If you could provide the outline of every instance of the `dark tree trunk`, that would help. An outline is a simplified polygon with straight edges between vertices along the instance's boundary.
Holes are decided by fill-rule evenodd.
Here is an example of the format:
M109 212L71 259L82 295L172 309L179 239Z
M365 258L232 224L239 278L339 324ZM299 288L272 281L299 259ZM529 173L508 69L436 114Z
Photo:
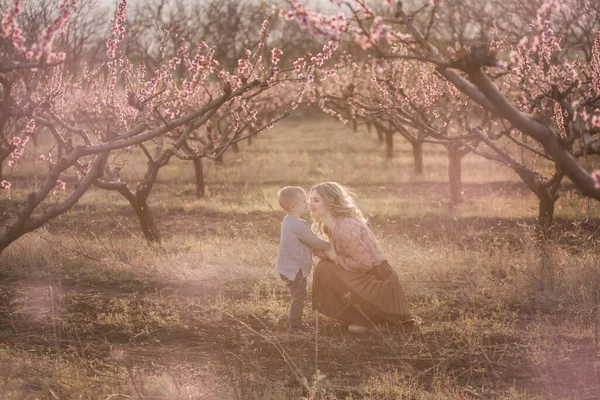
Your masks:
M205 197L205 183L204 179L202 159L193 160L195 172L195 176L196 196L197 198L201 198Z
M394 133L389 131L385 132L386 152L386 156L387 158L391 158L393 157L394 147L394 139L393 137Z
M253 138L251 135L246 141L248 145L252 145L253 139Z
M41 213L34 215L36 209L54 186L47 185L46 182L56 182L63 171L71 165L60 160L50 169L47 180L38 188L40 197L36 198L35 192L28 195L22 204L18 206L17 212L13 214L14 218L7 219L3 228L0 232L0 255L13 242L25 234L30 232L42 226L49 221L68 211L103 173L109 154L109 152L98 154L93 161L88 173L81 183L80 190L74 191L71 195L71 202L59 204L47 208Z
M367 132L370 134L372 134L373 129L373 125L371 121L368 121L365 123L367 128Z
M0 153L0 180L4 179L3 169L3 165L5 161L10 155L12 153L12 149L11 151L5 150L4 149L2 153Z
M554 176L552 182L546 181L537 173L524 166L513 168L531 191L535 193L539 201L538 219L536 229L538 247L540 263L538 272L539 276L538 285L541 290L548 290L552 291L554 289L555 275L553 257L553 244L551 238L553 220L555 204L559 197L557 194L561 184L564 174L557 168Z
M157 228L155 224L153 216L147 202L147 196L141 195L140 185L138 185L137 195L134 195L125 184L120 184L116 190L127 199L136 214L141 225L144 236L148 242L158 242L160 239Z
M384 140L384 136L383 132L377 129L376 131L378 136L378 140L379 142L383 142Z
M125 197L126 197L134 209L137 216L140 222L144 236L148 242L157 242L161 240L151 211L148 204L147 200L155 182L160 168L167 164L173 154L172 152L164 153L156 160L149 160L148 167L143 179L137 184L135 196L125 185L118 186L118 191Z
M156 226L154 220L152 213L148 205L146 200L138 200L132 205L141 224L144 236L148 242L158 242L160 239L158 231Z
M411 145L412 145L412 149L414 161L415 171L416 174L421 175L423 172L423 164L422 143L420 142L412 142Z
M451 145L448 147L449 167L449 175L450 197L450 201L453 206L460 204L463 200L462 183L462 168L461 164L463 155L462 155L458 146Z
M240 152L239 151L239 147L237 142L233 142L232 144L231 142L231 147L233 152L236 153Z
M538 235L541 240L546 240L550 238L552 227L553 221L553 217L555 205L557 199L550 196L542 196L539 202L538 227Z
M540 255L540 289L544 291L553 291L555 284L555 264L553 258L553 247L551 238L554 210L556 201L558 197L549 196L545 192L543 196L538 195L539 199L539 209L537 229L538 243L538 247Z
M221 165L224 163L223 154L223 153L221 154L213 160L218 164Z

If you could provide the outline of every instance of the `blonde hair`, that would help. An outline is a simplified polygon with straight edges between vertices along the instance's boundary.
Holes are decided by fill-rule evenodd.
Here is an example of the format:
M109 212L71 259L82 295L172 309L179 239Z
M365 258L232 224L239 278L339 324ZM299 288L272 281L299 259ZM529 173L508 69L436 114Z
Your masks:
M321 196L325 204L334 217L343 216L354 218L362 222L367 223L366 219L356 205L354 199L356 195L353 190L336 182L324 182L316 185L311 188L310 192L315 191ZM312 225L313 230L329 239L331 238L331 233L327 227L322 222L315 220Z
M279 190L278 195L278 200L280 205L286 212L290 212L290 206L297 200L298 200L301 195L304 200L306 197L306 193L303 188L296 186L286 186Z

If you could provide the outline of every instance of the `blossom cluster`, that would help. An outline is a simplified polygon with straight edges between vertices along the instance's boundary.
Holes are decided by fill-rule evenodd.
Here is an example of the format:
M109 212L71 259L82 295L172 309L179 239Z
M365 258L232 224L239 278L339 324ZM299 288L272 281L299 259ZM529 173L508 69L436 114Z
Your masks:
M290 8L288 11L280 10L280 16L289 21L296 20L303 28L308 29L313 35L324 37L330 40L339 40L340 35L345 32L349 24L349 22L345 15L341 14L329 16L319 14L307 9L297 0L289 0Z

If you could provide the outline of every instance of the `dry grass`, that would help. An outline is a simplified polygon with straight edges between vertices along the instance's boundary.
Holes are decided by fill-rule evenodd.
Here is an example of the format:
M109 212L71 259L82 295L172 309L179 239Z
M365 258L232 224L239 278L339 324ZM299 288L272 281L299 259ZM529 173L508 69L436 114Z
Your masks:
M539 256L532 229L538 206L533 196L520 186L512 172L471 155L464 160L465 203L455 209L447 208L447 167L443 148L425 149L425 174L417 177L412 171L409 147L398 144L395 159L385 160L382 147L371 134L352 131L334 121L289 119L236 153L228 152L223 166L205 162L208 198L194 199L192 166L176 161L163 169L149 202L163 237L161 244L145 244L129 204L116 194L92 189L69 213L14 243L3 253L0 266L0 396L9 399L34 398L351 399L499 399L594 398L600 388L597 378L598 361L592 341L594 312L600 293L597 220L600 207L566 190L558 202L556 236L552 247L556 278L554 293L537 292ZM414 310L425 322L415 333L384 326L367 336L350 336L334 321L315 315L307 305L305 321L318 330L316 335L298 336L284 333L288 295L273 270L282 213L276 206L276 193L283 184L299 184L306 188L324 179L340 181L357 189L360 204L409 293ZM23 185L12 192L14 198L35 182L28 177L43 164L14 170ZM127 179L139 179L144 167L139 154L134 154Z

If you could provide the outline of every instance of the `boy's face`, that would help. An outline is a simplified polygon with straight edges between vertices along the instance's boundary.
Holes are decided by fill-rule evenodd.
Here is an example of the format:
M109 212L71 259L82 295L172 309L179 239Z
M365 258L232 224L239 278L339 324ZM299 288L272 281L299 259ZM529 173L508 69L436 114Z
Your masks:
M298 195L294 202L290 205L290 209L294 214L299 215L303 215L307 212L308 208L308 206L307 199L305 194L298 194Z

